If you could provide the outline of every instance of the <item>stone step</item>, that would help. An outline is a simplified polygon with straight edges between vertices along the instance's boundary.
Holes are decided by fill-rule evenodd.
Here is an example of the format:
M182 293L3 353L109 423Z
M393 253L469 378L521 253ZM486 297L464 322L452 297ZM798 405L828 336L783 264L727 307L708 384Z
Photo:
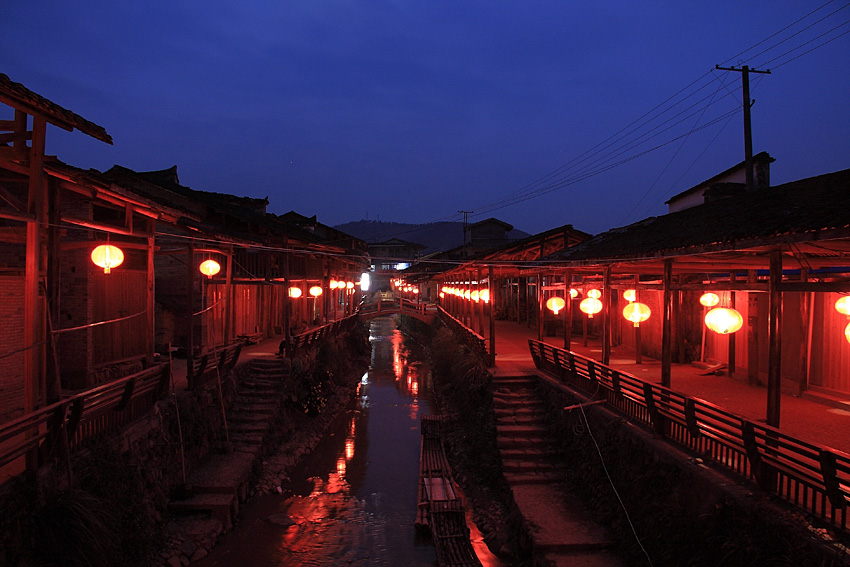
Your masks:
M542 485L560 482L566 480L563 474L555 471L537 472L538 471L516 472L505 471L504 476L507 481L511 486L520 485Z
M225 531L232 529L232 523L238 510L237 497L233 494L201 493L182 500L173 500L169 502L168 507L169 511L176 513L188 513L199 512L208 514L222 523Z
M513 447L500 448L500 452L502 460L537 460L552 459L555 454L553 450L537 448Z
M245 403L241 400L237 400L232 406L230 411L234 414L247 414L267 416L276 414L278 410L278 404L258 403Z
M548 437L549 435L549 429L544 425L524 425L503 425L499 424L496 426L497 434L500 437Z
M555 464L546 460L525 460L505 459L503 456L502 460L503 470L506 472L541 472L539 473L565 471L565 466Z
M497 444L500 450L507 449L544 450L551 447L551 443L549 439L537 437L508 437L499 436L497 439Z
M512 390L525 389L534 389L537 383L537 378L509 378L505 377L503 378L497 378L493 380L493 388L501 390L502 389Z
M504 425L535 425L544 426L545 422L543 417L535 415L504 415L497 417L497 425L501 426Z

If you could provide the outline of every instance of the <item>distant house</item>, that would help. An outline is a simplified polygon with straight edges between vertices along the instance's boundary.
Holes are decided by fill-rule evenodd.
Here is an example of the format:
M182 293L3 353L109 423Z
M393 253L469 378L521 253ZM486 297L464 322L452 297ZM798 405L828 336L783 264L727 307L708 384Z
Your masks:
M746 169L744 161L672 197L667 202L669 214L711 201L721 199L739 194L745 190L746 184ZM760 189L770 187L770 164L776 160L767 153L761 152L753 157L753 176L755 185L754 189Z
M510 240L508 234L515 227L505 222L492 217L469 225L466 228L467 237L465 257L469 258L482 252L492 250L508 244Z

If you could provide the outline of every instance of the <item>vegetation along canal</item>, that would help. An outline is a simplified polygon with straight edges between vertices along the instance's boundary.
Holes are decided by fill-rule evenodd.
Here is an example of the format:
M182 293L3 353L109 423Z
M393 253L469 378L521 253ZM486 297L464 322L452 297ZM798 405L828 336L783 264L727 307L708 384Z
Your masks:
M290 481L281 487L281 493L254 497L244 507L238 527L225 536L208 556L196 564L202 567L246 565L257 566L403 565L409 567L435 565L436 558L432 542L418 538L413 525L416 509L420 437L420 414L431 412L429 396L430 372L417 345L396 329L391 318L376 318L371 325L372 356L369 371L363 376L355 402L333 424L314 452L303 460L292 473Z

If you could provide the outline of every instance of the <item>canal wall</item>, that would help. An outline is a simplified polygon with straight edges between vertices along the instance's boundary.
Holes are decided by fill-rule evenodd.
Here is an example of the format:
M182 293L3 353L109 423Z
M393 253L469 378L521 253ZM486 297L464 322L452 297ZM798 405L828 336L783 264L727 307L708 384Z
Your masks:
M699 459L684 452L600 405L574 407L588 400L550 379L541 376L540 387L549 406L550 427L559 441L560 458L566 463L566 486L570 494L579 496L598 521L607 527L622 554L637 564L647 564L647 556L655 566L672 565L798 566L802 565L831 566L847 565L848 557L839 555L807 521L803 515L762 493L753 485L707 466Z
M185 478L208 456L227 450L222 403L228 413L238 383L250 373L250 364L240 363L221 382L221 399L217 382L198 392L182 391L157 403L153 412L124 430L40 471L37 479L20 477L4 485L0 497L0 567L102 565L148 566L164 562L166 554L171 564L186 564L193 552L179 554L167 549L174 540L166 508L170 499L186 489ZM279 444L294 439L293 455L303 454L318 438L315 424L328 423L330 410L339 407L338 398L351 396L368 360L368 336L363 328L330 339L323 345L285 363L288 373L282 406L253 468L257 479L262 474L264 458ZM192 549L213 545L222 529L205 535L206 541L192 542ZM285 468L278 463L273 475L285 475ZM70 484L66 463L71 465Z

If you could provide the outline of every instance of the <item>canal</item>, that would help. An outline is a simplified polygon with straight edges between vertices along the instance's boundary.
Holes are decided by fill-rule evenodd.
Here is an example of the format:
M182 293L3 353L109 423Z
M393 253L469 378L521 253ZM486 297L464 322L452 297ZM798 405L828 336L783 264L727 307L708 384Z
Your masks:
M315 450L297 466L279 494L256 496L245 505L236 528L224 536L205 559L194 564L202 567L221 566L297 566L377 565L415 567L436 565L436 557L432 543L418 534L413 526L416 509L420 438L420 414L431 412L430 373L420 347L396 329L392 318L377 318L371 324L370 337L372 352L370 368L362 378L357 395L348 411L339 416Z

